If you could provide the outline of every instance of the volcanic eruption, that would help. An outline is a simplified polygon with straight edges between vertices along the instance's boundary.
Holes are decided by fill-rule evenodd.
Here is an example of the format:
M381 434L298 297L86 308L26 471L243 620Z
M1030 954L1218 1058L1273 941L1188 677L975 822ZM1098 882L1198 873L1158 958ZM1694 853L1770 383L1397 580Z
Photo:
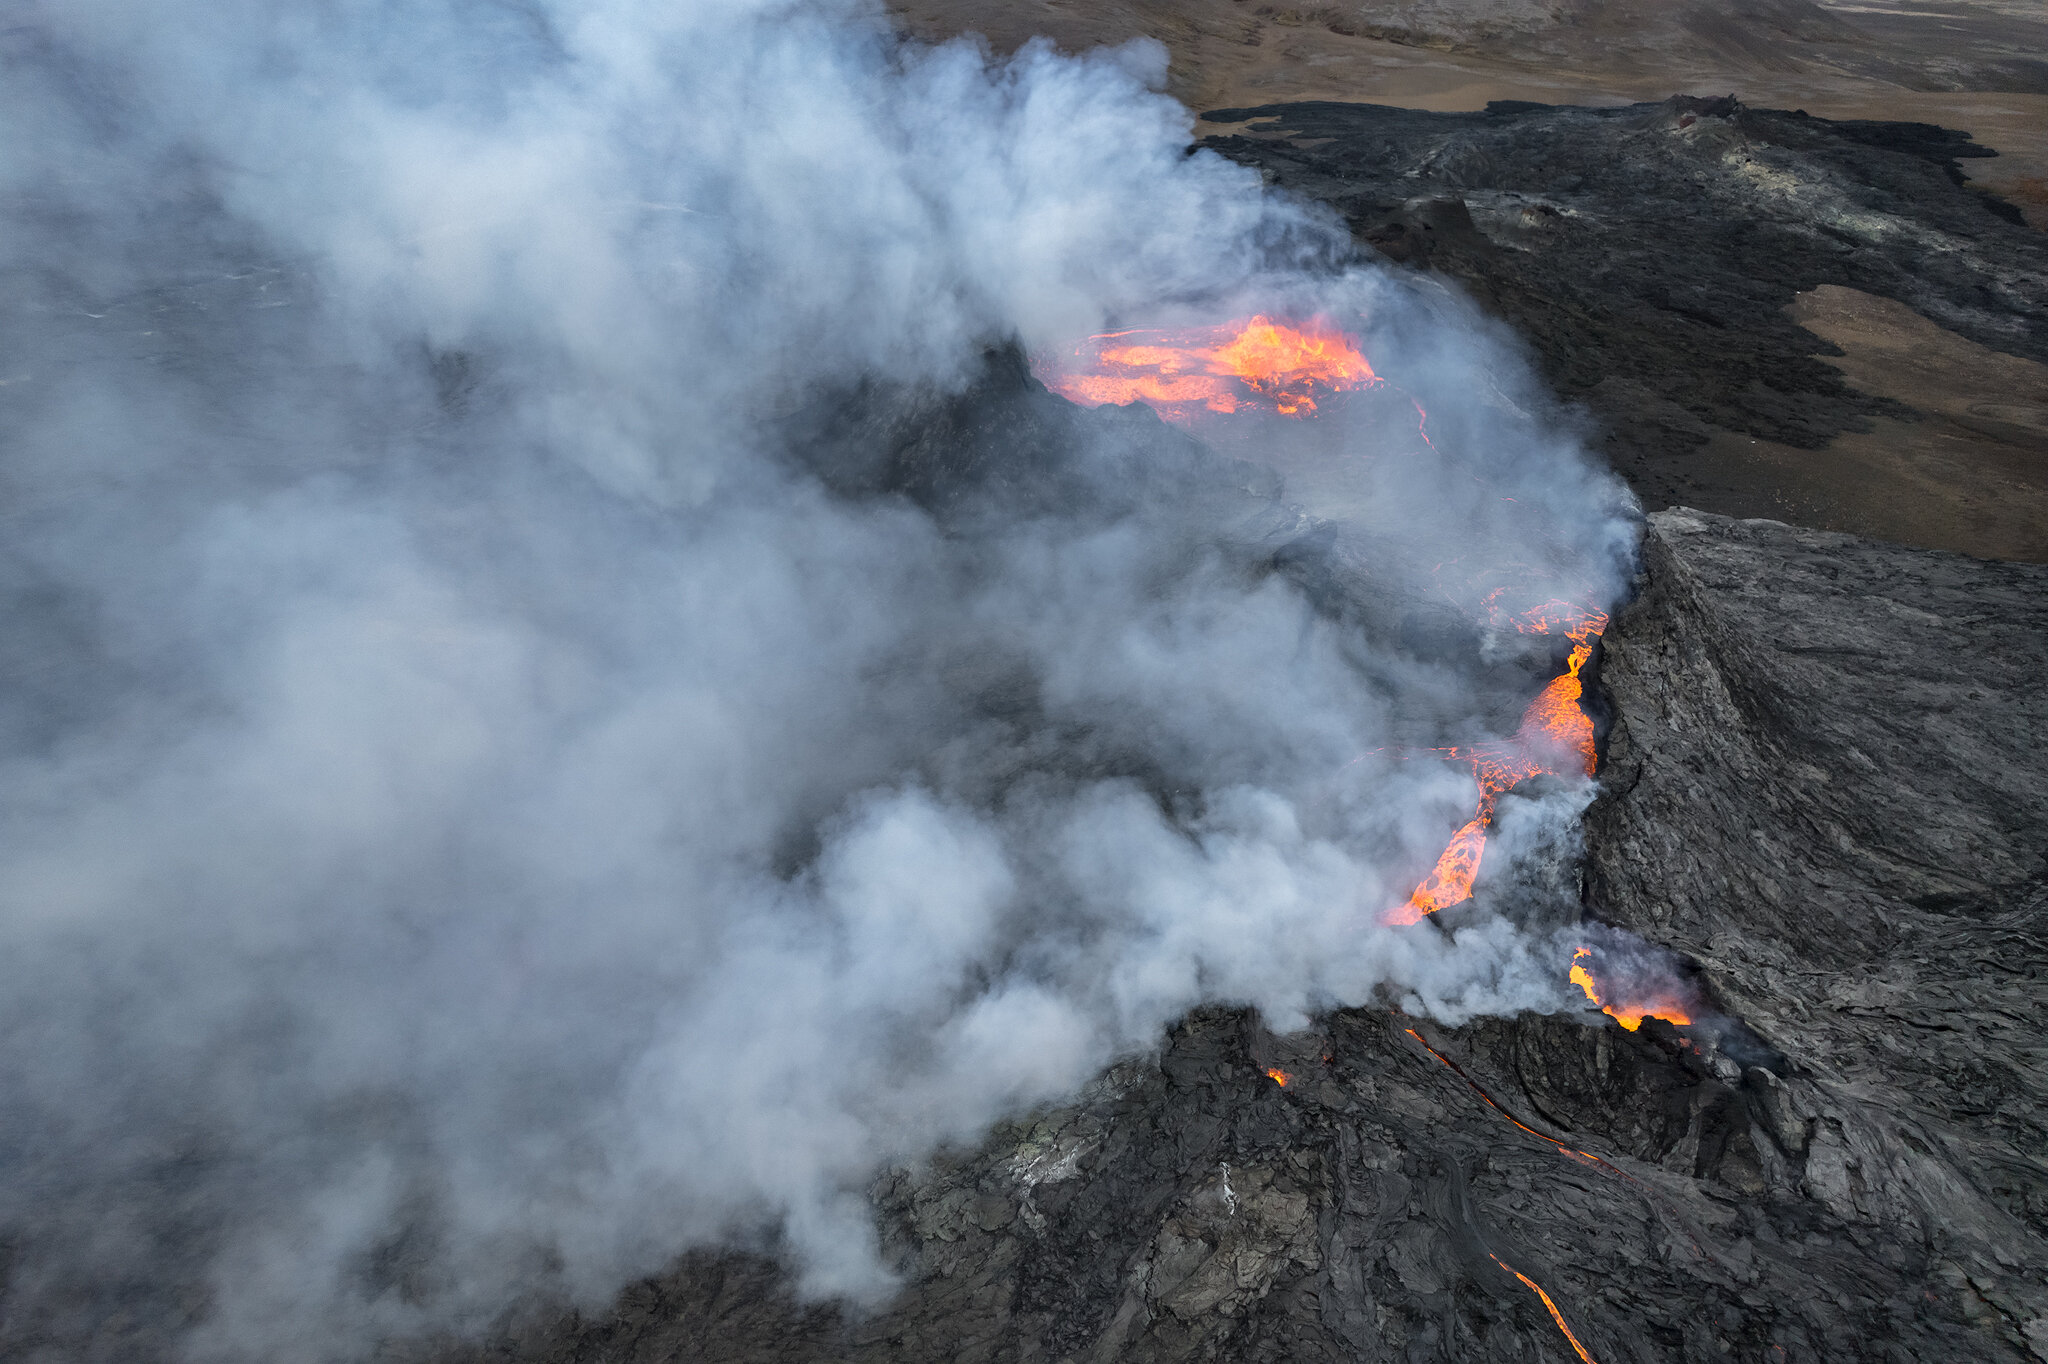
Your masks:
M1522 830L1569 828L1591 764L1579 673L1631 565L1634 505L1547 414L1535 381L1466 309L1418 294L1360 253L1343 224L1200 152L1149 45L1077 58L898 45L861 6L544 6L534 26L324 10L309 18L253 2L178 22L108 1L41 14L9 100L43 135L5 171L35 382L0 388L17 425L7 606L39 664L0 733L10 904L0 975L12 1048L4 1233L34 1270L4 1327L83 1347L106 1327L86 1285L125 1284L129 1357L348 1358L402 1337L476 1331L530 1300L593 1304L691 1246L773 1242L805 1294L882 1302L899 1286L867 1197L876 1175L1063 1097L1204 1005L1250 1006L1285 1032L1335 1007L1392 1005L1442 1020L1576 1006L1555 930L1578 904L1532 892L1469 932L1382 923L1388 902L1435 910L1469 896L1510 787L1552 772ZM1527 702L1530 653L1501 663L1486 631L1568 639L1565 668ZM1447 544L1469 581L1512 582L1514 608L1442 590ZM1420 751L1471 767L1479 810L1439 851L1466 789ZM1511 737L1452 745L1508 706L1525 714ZM148 1234L99 1237L110 1202Z
M1319 416L1315 396L1386 385L1361 349L1358 336L1323 317L1277 321L1264 313L1204 326L1114 331L1048 352L1039 360L1038 372L1052 390L1083 406L1141 403L1164 418L1199 432L1213 431L1233 418L1268 413L1307 421ZM1526 585L1494 587L1477 602L1476 618L1490 628L1569 641L1561 669L1526 706L1516 733L1504 739L1406 753L1470 765L1479 793L1477 812L1454 832L1428 875L1401 904L1380 916L1387 925L1407 926L1471 898L1500 798L1522 783L1544 776L1596 776L1595 725L1583 706L1585 669L1609 617L1604 610L1579 600L1553 598L1525 606ZM1611 999L1593 979L1590 949L1579 948L1569 966L1568 977L1591 1001L1632 1032L1650 1014L1681 1024L1691 1022L1687 1007L1672 990L1654 998ZM1349 457L1371 461L1376 453L1368 447Z

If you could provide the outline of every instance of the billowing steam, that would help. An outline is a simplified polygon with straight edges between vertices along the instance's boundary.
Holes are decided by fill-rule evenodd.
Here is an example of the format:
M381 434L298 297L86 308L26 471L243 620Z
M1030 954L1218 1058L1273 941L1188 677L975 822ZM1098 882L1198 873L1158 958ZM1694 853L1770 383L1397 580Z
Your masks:
M903 47L865 7L824 3L487 0L151 5L72 0L28 9L6 32L4 465L6 684L1 700L0 1203L12 1352L74 1358L86 1333L126 1354L289 1360L361 1355L380 1333L476 1328L531 1291L597 1299L691 1244L773 1230L814 1292L886 1292L861 1192L875 1171L1069 1089L1200 1001L1249 1002L1283 1028L1317 1008L1382 998L1440 1016L1571 1004L1570 948L1482 913L1456 932L1383 926L1473 807L1471 772L1401 754L1506 732L1559 658L1484 625L1488 592L1608 603L1626 569L1626 498L1538 420L1521 368L1458 304L1355 262L1342 226L1264 194L1254 173L1186 149L1190 116L1160 94L1156 45L1078 57ZM1141 408L1082 411L1031 383L1021 361L1115 326L1207 325L1254 312L1323 318L1356 334L1389 388L1307 422L1191 440ZM1508 854L1567 838L1585 784L1562 780L1502 810L1500 884L1540 887Z

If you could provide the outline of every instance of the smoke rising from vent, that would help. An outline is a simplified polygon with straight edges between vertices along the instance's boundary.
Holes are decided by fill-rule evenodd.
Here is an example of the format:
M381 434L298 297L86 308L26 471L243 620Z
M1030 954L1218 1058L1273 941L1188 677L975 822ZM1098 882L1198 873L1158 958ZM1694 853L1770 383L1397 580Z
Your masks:
M900 45L866 7L825 3L223 3L194 14L81 0L35 10L8 32L4 354L7 682L0 704L4 1222L11 1332L62 1357L121 1308L127 1352L278 1360L360 1356L380 1334L478 1329L534 1292L597 1300L691 1244L774 1234L814 1293L886 1293L862 1191L875 1172L1064 1092L1204 1001L1253 1004L1278 1026L1375 997L1439 1016L1573 1004L1568 947L1488 914L1455 931L1382 927L1472 805L1470 774L1398 754L1511 728L1541 659L1474 623L1485 591L1611 600L1627 570L1627 497L1554 430L1514 353L1456 301L1356 262L1341 223L1263 193L1256 175L1188 145L1155 44L1078 57ZM1259 310L1343 320L1400 388L1318 421L1192 440L1140 408L1082 412L1033 384L1019 360L1113 326L1206 323ZM1568 843L1582 784L1513 800L1497 853Z

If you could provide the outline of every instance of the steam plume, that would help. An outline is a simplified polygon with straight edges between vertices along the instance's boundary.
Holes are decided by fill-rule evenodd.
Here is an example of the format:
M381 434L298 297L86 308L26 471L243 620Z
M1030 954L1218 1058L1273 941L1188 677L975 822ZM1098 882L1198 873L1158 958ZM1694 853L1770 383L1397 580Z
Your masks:
M257 3L184 8L74 0L27 10L6 33L4 558L10 676L1 703L1 1201L17 1344L276 1360L360 1355L378 1334L479 1327L533 1288L596 1300L690 1244L777 1227L811 1291L886 1293L860 1193L872 1173L1070 1088L1201 1001L1247 1002L1284 1028L1322 1007L1388 997L1442 1016L1569 1003L1560 955L1499 918L1448 934L1379 928L1473 799L1467 776L1393 754L1498 725L1527 677L1452 606L1498 583L1611 597L1627 558L1626 498L1551 430L1518 362L1458 304L1355 263L1343 228L1188 143L1156 44L1080 56L901 46L865 6L827 3ZM1370 461L1385 414L1305 435L1288 492L1137 412L1080 413L1015 374L1015 359L1128 320L1221 315L1254 305L1362 320L1374 365L1426 401L1439 449ZM1302 521L1306 466L1360 470ZM1582 789L1517 819L1555 842ZM962 471L942 486L888 473L906 458Z

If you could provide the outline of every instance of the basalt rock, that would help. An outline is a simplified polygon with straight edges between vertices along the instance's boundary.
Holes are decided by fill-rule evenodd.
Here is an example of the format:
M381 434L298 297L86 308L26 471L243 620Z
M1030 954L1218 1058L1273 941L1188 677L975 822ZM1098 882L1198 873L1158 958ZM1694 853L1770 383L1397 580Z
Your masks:
M1677 510L1649 518L1640 593L1607 632L1600 674L1614 712L1601 795L1586 824L1590 908L1696 959L1701 990L1736 1022L1678 1030L1656 1019L1629 1033L1603 1015L1520 1016L1446 1029L1390 1011L1341 1011L1302 1035L1274 1036L1242 1012L1204 1012L1175 1029L1158 1056L1113 1068L1070 1106L1030 1116L922 1168L889 1171L872 1190L884 1244L905 1288L872 1312L796 1303L769 1255L695 1255L623 1296L609 1316L558 1318L470 1356L561 1361L847 1361L1782 1360L2017 1361L2048 1357L2048 1207L2038 1021L2047 1002L2039 661L2048 655L2048 572Z
M1960 133L1924 124L1836 121L1746 106L1731 98L1681 98L1620 108L1559 107L1500 101L1477 113L1437 113L1375 105L1313 102L1213 110L1205 118L1246 128L1203 145L1260 170L1274 185L1330 205L1365 243L1396 262L1452 279L1521 337L1556 393L1586 408L1612 462L1652 508L1728 495L1727 475L1699 456L1716 431L1812 450L1880 415L1911 419L1901 403L1855 390L1823 358L1835 349L1801 328L1786 311L1798 293L1831 284L1898 301L1963 337L2016 356L2048 361L2048 240L2008 204L1966 186L1960 162L1997 154Z
M1452 1030L1385 1010L1341 1011L1290 1037L1230 1010L1191 1016L1150 1056L1113 1068L1067 1106L1022 1117L971 1149L886 1173L870 1189L881 1243L903 1289L872 1308L799 1302L774 1250L694 1252L595 1315L537 1313L488 1344L440 1351L441 1360L600 1361L1394 1361L2048 1361L2048 1070L2037 1037L2048 995L2048 803L2038 779L2046 709L2035 677L2048 653L2048 572L1681 510L1649 517L1637 596L1610 626L1593 669L1605 732L1602 793L1585 820L1585 910L1688 957L1713 1018L1681 1030L1653 1018L1631 1033L1597 1012L1490 1019ZM1336 206L1387 256L1450 274L1523 333L1561 393L1586 403L1648 499L1685 490L1684 461L1710 426L1814 445L1883 406L1846 387L1782 310L1795 291L1831 281L1901 299L1985 345L2047 359L2048 251L1952 173L1970 144L1934 128L1833 124L1711 101L1611 111L1502 106L1474 116L1321 105L1244 111L1294 135L1211 143ZM904 410L896 398L854 408L860 487L896 489L970 531L980 490L1062 505L1072 491L1057 457L1026 467L981 458L979 400ZM1264 522L1273 561L1330 611L1348 596L1342 547ZM1001 411L1056 453L1076 420L1028 391ZM1205 456L1133 411L1172 468L1215 482Z
M1863 1235L1919 1248L1968 1280L2012 1332L2048 1313L2048 1070L2038 1026L2048 997L2048 798L2039 781L2048 708L2038 677L2048 650L2048 569L1916 551L1782 525L1674 511L1654 517L1645 545L1646 590L1610 631L1603 675L1618 705L1601 801L1588 816L1592 910L1693 956L1723 1001L1798 1059L1797 1075L1756 1085L1763 1125L1787 1155L1804 1160L1801 1188Z

